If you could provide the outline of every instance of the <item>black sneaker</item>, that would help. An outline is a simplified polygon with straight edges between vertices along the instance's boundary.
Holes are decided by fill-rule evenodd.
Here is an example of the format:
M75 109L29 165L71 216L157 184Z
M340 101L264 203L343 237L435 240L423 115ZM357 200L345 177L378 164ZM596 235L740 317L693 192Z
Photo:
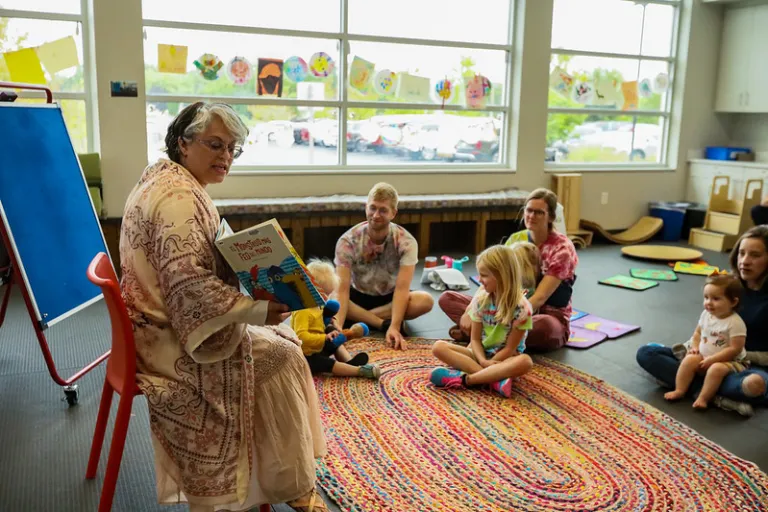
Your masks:
M352 357L347 363L347 364L358 367L366 365L369 361L369 357L367 353L361 352Z

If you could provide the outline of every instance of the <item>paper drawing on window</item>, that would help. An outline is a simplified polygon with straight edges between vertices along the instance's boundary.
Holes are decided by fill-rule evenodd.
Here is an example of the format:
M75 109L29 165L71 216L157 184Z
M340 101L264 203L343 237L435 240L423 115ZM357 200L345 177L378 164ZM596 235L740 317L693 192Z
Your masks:
M12 81L21 83L38 84L46 84L46 78L38 56L34 48L27 48L16 51L8 52L3 55Z
M243 85L250 81L252 77L252 65L245 57L235 56L229 63L227 67L227 73L231 81L236 85Z
M47 43L41 45L36 48L37 53L40 60L47 72L51 75L60 71L79 66L79 59L76 44L73 36L68 36L63 38ZM186 67L186 53L184 56L184 64Z
M212 54L207 53L202 55L196 60L194 62L195 67L199 70L203 78L207 80L214 80L218 79L218 74L223 65L220 59L216 56Z
M661 93L666 92L669 86L669 76L665 73L659 73L654 79L653 87L653 91L657 93Z
M638 109L638 81L631 81L629 82L625 82L621 84L622 94L624 100L622 110L634 110Z
M398 97L409 102L418 103L429 102L430 79L406 73L401 73L398 78L397 93Z
M555 67L550 75L549 88L565 97L569 96L575 80L565 71L559 67Z
M445 78L445 79L438 81L434 89L438 99L443 106L448 103L453 99L455 91L455 83L451 80Z
M466 105L471 108L484 108L491 91L491 83L489 79L481 75L476 75L467 81L465 89L466 101Z
M618 84L616 80L609 78L600 78L595 80L594 89L594 96L592 102L593 105L617 108L623 101L623 99L617 88Z
M284 76L295 83L301 82L305 80L308 73L308 66L306 62L303 58L296 56L292 56L285 61L283 69L284 71Z
M594 95L594 89L593 85L589 82L581 81L576 81L572 90L572 94L571 96L574 101L582 105L585 105L592 102Z
M649 98L653 95L653 91L652 87L651 80L646 78L639 82L638 87L639 96L643 98Z
M370 86L375 66L374 64L355 55L350 67L349 80L350 86L363 94L367 94Z
M388 96L393 93L396 78L396 74L388 69L384 69L377 73L374 79L374 89L379 95Z
M313 75L320 77L327 77L333 73L335 64L331 56L324 52L316 52L310 59L309 68Z
M257 92L262 96L275 96L279 97L282 95L283 81L283 61L279 59L265 59L259 58L258 63Z

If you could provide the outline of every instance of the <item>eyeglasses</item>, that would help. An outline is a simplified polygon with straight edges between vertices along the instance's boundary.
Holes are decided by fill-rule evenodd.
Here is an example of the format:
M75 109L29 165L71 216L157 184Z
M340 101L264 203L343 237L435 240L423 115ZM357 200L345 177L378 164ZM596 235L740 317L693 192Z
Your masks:
M196 140L205 146L212 151L219 153L223 153L226 149L232 157L236 159L242 155L243 151L242 146L232 144L230 145L226 145L222 142L218 140L209 140L196 138Z
M527 215L531 215L537 217L543 217L547 212L539 209L525 208L525 214Z

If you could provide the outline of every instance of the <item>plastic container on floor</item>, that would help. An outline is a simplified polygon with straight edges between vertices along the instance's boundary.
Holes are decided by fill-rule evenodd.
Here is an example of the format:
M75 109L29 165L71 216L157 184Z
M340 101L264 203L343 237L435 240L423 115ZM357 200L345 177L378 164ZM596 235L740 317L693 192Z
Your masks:
M706 205L695 203L686 203L686 212L683 224L682 234L681 238L685 240L689 239L691 229L696 228L701 228L704 226L706 213L707 209Z
M681 206L681 203L661 202L653 202L649 204L649 215L663 220L663 227L658 236L661 240L674 242L680 240L682 236L683 224L685 218L686 210L685 206Z

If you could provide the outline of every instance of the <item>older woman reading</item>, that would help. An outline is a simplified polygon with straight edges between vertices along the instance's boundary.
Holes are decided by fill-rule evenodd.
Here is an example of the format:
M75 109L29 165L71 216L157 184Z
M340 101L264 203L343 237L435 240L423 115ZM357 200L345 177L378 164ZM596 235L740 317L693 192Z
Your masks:
M121 287L134 327L137 352L138 384L147 398L154 451L158 499L162 504L188 502L191 511L246 510L262 504L287 502L296 510L327 510L315 490L315 459L326 451L311 374L294 333L282 323L287 307L276 303L255 300L239 292L238 281L213 245L220 219L206 187L225 180L247 134L247 128L230 106L198 102L183 109L169 127L166 138L168 158L147 167L126 202L120 241L122 274Z

